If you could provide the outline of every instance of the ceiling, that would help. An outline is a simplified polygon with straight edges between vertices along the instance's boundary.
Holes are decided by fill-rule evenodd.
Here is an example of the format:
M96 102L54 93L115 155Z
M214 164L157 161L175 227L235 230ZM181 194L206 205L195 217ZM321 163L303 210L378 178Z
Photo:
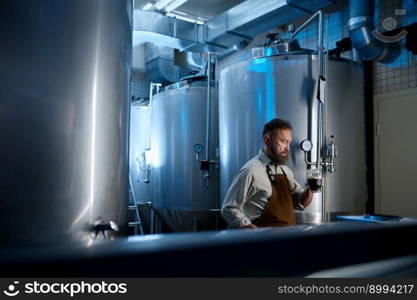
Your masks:
M244 1L244 0L189 0L174 10L173 9L172 13L192 19L200 21L205 21L210 19L231 8ZM134 0L134 5L135 9L141 9L148 3L155 4L158 0ZM161 12L166 13L162 8ZM156 10L153 7L152 10Z

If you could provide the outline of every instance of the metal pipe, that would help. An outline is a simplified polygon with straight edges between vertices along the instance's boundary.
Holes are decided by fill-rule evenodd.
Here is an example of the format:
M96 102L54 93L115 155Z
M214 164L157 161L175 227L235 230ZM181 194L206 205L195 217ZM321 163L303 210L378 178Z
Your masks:
M196 41L194 41L196 45L198 42L198 26L197 22L195 22L194 27L194 39Z
M324 43L323 34L324 30L323 13L320 9L314 14L296 30L290 36L294 37L304 29L318 17L318 72L317 89L321 97L323 97L320 90L320 82L323 77L324 79L324 67L323 63L324 47ZM308 165L316 165L318 169L327 163L323 160L323 140L324 122L323 118L324 110L324 104L320 101L317 102L317 123L316 121L317 134L316 163L310 163L309 164L305 156L305 160ZM323 191L321 204L322 208L322 222L325 222L325 199ZM324 173L322 169L322 174Z
M176 38L177 36L177 19L174 15L173 20L173 37Z
M319 17L319 28L318 32L319 40L318 58L319 76L318 89L320 89L320 82L321 78L324 78L323 67L323 30L324 28L323 15L322 11L318 11L315 15ZM322 162L323 154L322 156L323 138L323 103L319 100L318 109L318 145L317 158L317 162Z
M156 93L158 93L161 85L160 83L156 83L150 82L149 99L149 105L148 103L150 116L149 118L148 133L148 146L146 150L144 151L150 151L151 149L151 144L152 114L152 109L153 91L155 86L156 88ZM149 182L149 176L150 168L149 164L145 160L146 167L145 172L145 179L139 179L138 182L142 182L147 183Z
M306 21L291 34L292 37L294 37L306 27L320 14L322 14L321 10L320 10L315 13Z
M150 149L151 141L151 131L152 109L152 105L153 91L154 83L152 82L150 82L149 97L149 102L148 107L149 105L149 111L150 115L148 129L148 147L146 148Z
M324 77L323 59L324 47L324 41L323 37L324 29L323 14L321 10L317 12L317 13L319 17L319 29L318 33L319 37L319 75Z
M206 144L205 155L206 161L209 161L210 141L210 128L211 124L210 120L211 116L211 78L212 74L211 70L212 66L211 61L212 57L212 53L208 51L207 64L207 108L206 113L207 111L206 118Z
M318 62L319 66L319 84L318 88L321 88L320 84L322 78L324 78L323 54L324 50L324 41L323 37L324 29L323 14L321 10L318 11L319 22L318 26L319 26L318 34L319 38L319 47L318 52L319 58ZM318 133L319 148L317 152L318 156L317 162L322 163L324 159L323 148L323 142L324 136L323 138L324 126L324 103L319 100L318 107L319 110L318 115L319 126L318 129L319 135ZM322 220L323 224L326 220L325 194L322 190ZM323 177L325 168L323 166L321 172ZM325 95L322 95L320 89L320 96L325 98ZM317 168L320 169L320 167Z
M400 53L400 46L398 42L385 42L379 39L374 36L374 24L373 20L374 12L374 1L372 0L367 1L359 0L350 0L349 7L349 14L348 29L350 38L352 42L352 46L356 49L360 57L364 60L373 60L380 61L384 63L388 63L394 61Z
M318 49L319 59L319 76L323 76L324 78L323 69L323 53L324 48L323 35L324 27L323 16L323 12L320 10L314 14L305 22L291 34L291 37L294 37L309 25L312 21L318 17L319 19L319 27L318 34L319 42L318 40L319 45Z
M153 92L155 86L156 88L156 94L159 93L159 90L162 84L158 83L151 82L150 85L149 98L149 102L148 107L149 105L149 110L150 116L149 121L148 144L148 149L152 148L151 147L151 134L152 116L152 110Z
M318 73L319 79L324 77L323 54L324 47L323 36L324 27L323 16L323 12L320 10L314 14L305 22L291 34L291 37L294 37L304 29L318 17L319 18L318 43ZM316 160L317 168L321 163L321 155L323 140L322 142L323 137L322 118L322 103L319 101L317 108L318 113L317 124L317 145ZM320 89L319 81L317 89Z
M211 121L210 123L211 115L211 92L212 62L212 53L208 51L207 64L207 104L206 113L207 111L206 118L206 142L205 157L206 161L210 161L210 156L209 158L210 150L210 131ZM209 187L209 178L210 176L209 171L205 171L203 175L204 176L206 182L204 186Z
M327 189L326 180L326 175L325 171L326 167L323 167L323 171L322 178L323 182L322 195L322 221L323 223L327 222L326 203L327 199L326 194L327 196L326 187ZM327 145L327 136L328 132L327 121L327 83L324 90L324 97L326 101L323 104L323 114L322 118L323 122L322 124L324 141L323 142L324 145ZM329 17L327 14L326 19L325 33L326 39L326 53L325 60L322 64L322 68L323 77L327 77L328 58L329 60L328 53L329 37L328 33ZM324 48L322 53L324 54Z

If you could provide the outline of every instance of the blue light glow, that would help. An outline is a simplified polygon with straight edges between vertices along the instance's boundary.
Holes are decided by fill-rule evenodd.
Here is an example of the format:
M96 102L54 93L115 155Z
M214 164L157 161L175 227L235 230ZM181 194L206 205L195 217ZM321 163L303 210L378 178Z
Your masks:
M257 87L257 104L258 120L262 120L266 122L276 117L276 97L275 76L273 62L264 58L259 58L253 60L249 67L249 71L257 73L260 78L259 83ZM262 80L263 77L266 80Z
M264 64L266 62L266 58L257 58L253 60L252 63L255 64Z

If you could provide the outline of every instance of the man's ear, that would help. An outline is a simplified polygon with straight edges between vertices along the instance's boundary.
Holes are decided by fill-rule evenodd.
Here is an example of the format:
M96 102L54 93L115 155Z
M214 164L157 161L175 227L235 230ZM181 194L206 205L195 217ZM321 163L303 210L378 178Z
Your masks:
M270 136L268 135L264 135L263 137L263 141L266 146L269 146L270 142Z

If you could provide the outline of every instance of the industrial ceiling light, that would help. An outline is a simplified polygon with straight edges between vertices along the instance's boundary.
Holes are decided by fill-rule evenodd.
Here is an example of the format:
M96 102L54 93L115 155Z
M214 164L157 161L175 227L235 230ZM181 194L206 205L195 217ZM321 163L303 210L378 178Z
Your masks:
M171 17L172 17L185 21L198 24L200 25L204 24L204 22L199 20L197 20L193 18L178 14L173 12L170 12L166 14L166 16Z
M153 4L149 2L145 4L142 8L142 10L150 10L153 6Z
M184 16L188 16L188 13L180 11L174 10L173 9L172 13L177 14L183 15Z
M172 12L170 11L174 10L182 5L189 0L175 0L171 2L167 5L166 4L165 11L168 12Z
M158 1L154 4L156 9L160 10L165 7L171 2L174 0L160 0Z

